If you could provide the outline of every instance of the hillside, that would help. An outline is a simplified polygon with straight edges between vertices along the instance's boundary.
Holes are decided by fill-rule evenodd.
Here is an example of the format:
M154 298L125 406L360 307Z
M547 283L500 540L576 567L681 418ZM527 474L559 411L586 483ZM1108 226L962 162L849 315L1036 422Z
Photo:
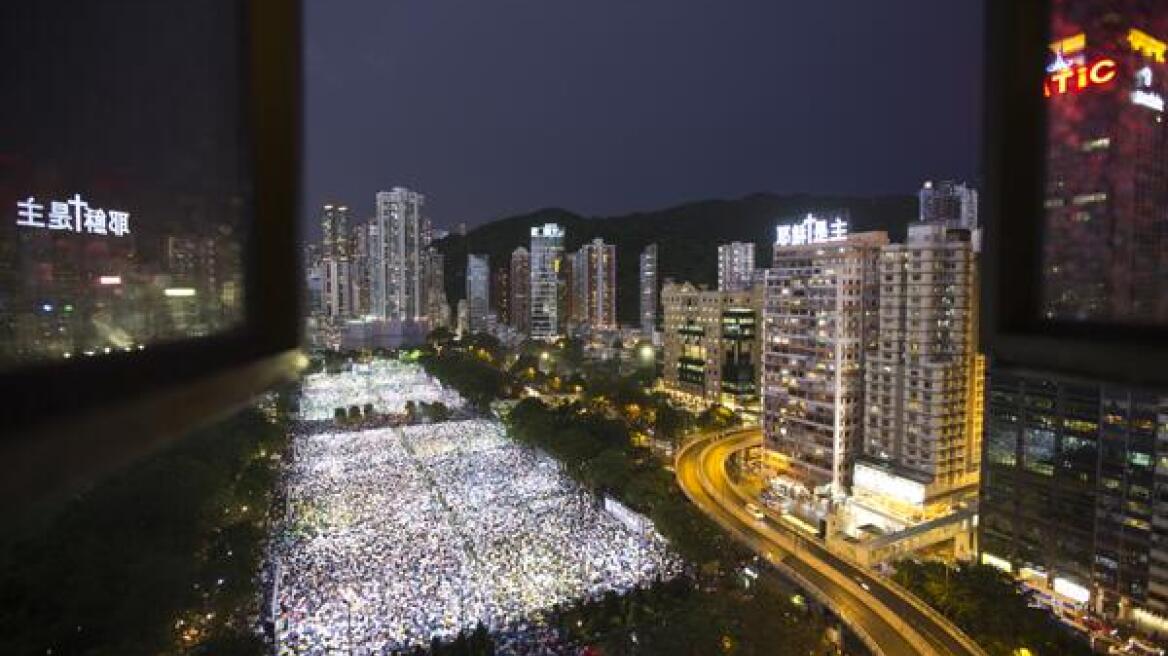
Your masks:
M733 241L755 241L758 266L766 266L771 260L775 225L787 219L795 219L809 212L849 211L852 231L887 230L893 240L903 240L907 224L917 217L917 199L913 196L856 197L756 194L739 199L699 201L656 211L608 217L584 217L563 209L551 208L501 219L474 228L465 237L452 235L434 244L445 256L445 279L448 298L452 305L465 296L466 253L488 253L492 269L509 265L510 253L518 246L530 247L530 227L553 221L566 229L565 251L575 251L585 242L597 237L617 245L618 317L622 323L636 322L638 299L637 285L639 254L648 243L658 243L662 279L668 278L717 285L717 244Z

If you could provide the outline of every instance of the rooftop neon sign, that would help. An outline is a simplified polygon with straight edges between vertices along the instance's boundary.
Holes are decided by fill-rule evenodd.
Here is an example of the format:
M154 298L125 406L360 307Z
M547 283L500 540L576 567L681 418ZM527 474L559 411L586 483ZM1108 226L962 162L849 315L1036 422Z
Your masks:
M1052 67L1056 69L1048 75L1043 85L1044 97L1049 98L1056 95L1077 94L1093 87L1106 86L1115 80L1118 74L1117 63L1112 59L1104 58L1089 64L1071 64L1059 58L1063 65Z
M848 222L838 217L830 222L817 218L809 213L801 223L782 225L777 226L775 246L792 246L825 243L835 241L841 241L847 238L848 230Z

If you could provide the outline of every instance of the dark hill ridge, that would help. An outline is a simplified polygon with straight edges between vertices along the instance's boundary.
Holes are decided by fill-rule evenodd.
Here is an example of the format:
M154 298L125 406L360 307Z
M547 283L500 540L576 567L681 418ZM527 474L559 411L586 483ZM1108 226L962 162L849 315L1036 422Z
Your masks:
M761 193L734 200L704 200L680 205L661 210L608 217L587 218L564 209L550 208L501 219L474 228L465 237L453 235L434 243L445 256L445 278L448 300L454 305L465 296L465 270L467 253L488 253L492 269L509 266L511 252L518 246L530 247L530 227L549 222L557 223L566 230L565 252L577 251L581 244L598 237L617 246L617 312L621 323L635 323L638 312L639 254L648 243L658 243L661 277L715 286L717 281L717 245L733 241L754 241L758 266L767 266L771 260L775 226L785 220L795 220L808 213L826 213L844 210L850 215L850 231L887 230L893 241L903 241L907 224L917 218L918 209L916 196L851 197L847 196L781 195Z

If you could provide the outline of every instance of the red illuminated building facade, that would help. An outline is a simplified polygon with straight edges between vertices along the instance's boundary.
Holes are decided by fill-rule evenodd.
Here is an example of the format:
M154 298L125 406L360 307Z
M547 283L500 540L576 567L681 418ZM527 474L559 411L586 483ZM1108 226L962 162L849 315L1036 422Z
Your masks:
M1168 67L1165 63L1167 26L1161 11L1115 10L1127 3L1073 3L1059 8L1043 92L1047 100L1049 124L1045 207L1043 311L1047 320L1145 325L1168 321L1168 179L1168 126L1164 121L1165 99L1168 95Z

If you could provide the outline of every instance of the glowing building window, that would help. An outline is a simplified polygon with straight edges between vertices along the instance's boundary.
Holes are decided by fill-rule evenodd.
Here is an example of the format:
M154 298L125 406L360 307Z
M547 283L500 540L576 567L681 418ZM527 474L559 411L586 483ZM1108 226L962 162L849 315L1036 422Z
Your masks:
M1108 195L1104 192L1096 192L1094 193L1082 194L1074 196L1071 202L1076 205L1083 205L1106 202Z
M1081 145L1081 149L1085 152L1092 152L1109 149L1111 141L1109 137L1103 137L1101 138L1093 139L1085 142Z

